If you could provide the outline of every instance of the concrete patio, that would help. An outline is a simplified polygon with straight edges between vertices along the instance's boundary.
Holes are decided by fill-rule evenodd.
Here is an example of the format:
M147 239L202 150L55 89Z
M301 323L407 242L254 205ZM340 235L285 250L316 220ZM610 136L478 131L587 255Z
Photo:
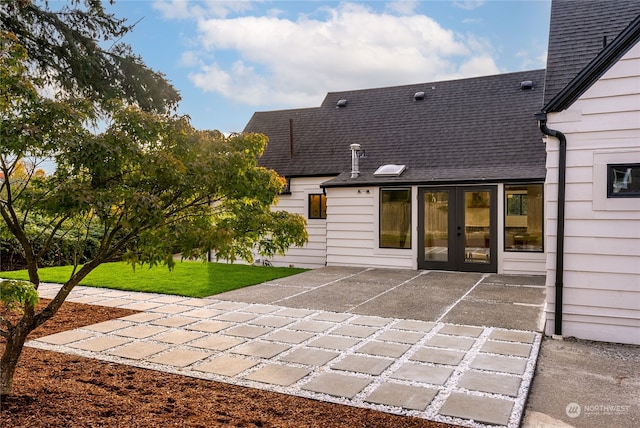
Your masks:
M73 302L138 309L138 314L30 341L29 346L213 380L465 426L520 426L541 342L544 279L540 277L418 271L345 268L324 268L203 299L82 287L77 287L68 298ZM58 286L42 285L41 297L51 297Z

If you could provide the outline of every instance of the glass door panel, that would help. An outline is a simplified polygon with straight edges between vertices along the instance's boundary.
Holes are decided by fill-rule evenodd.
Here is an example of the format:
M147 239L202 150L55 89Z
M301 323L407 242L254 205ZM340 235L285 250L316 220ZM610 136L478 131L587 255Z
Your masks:
M418 237L418 268L429 269L480 272L497 272L496 233L496 196L497 190L496 186L443 186L419 188L418 223L419 232Z
M464 190L464 257L465 263L489 264L491 260L491 195L489 191Z
M424 192L424 211L423 215L424 223L424 261L447 262L449 259L448 248L449 250L449 191L438 191L436 192Z

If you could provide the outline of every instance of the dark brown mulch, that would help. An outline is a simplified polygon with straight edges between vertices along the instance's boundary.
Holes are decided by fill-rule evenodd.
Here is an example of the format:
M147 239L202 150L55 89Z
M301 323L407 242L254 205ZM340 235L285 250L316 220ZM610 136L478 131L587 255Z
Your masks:
M324 402L221 383L191 378L25 347L14 380L13 395L0 399L0 426L5 427L209 427L401 427L446 428L450 425ZM31 339L131 314L136 311L78 304L66 302L55 317L30 335Z

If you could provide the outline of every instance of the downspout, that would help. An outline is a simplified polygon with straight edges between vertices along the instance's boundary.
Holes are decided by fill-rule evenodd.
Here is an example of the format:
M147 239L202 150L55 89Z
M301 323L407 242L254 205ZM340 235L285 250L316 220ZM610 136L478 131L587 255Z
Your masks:
M546 112L542 112L535 115L539 123L539 128L543 134L559 139L559 159L558 166L559 170L558 183L557 208L557 227L556 250L556 266L555 289L555 316L554 335L562 336L563 295L564 246L565 200L566 174L566 136L561 132L556 130L550 129L546 126L547 118Z

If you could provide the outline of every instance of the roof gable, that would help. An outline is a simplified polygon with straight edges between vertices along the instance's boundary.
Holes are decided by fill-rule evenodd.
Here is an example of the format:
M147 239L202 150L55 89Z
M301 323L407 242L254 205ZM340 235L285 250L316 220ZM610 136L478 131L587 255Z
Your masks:
M640 41L640 14L616 37L614 41L605 48L566 86L553 98L547 103L543 109L544 112L554 112L561 111L568 107L574 102L588 89L625 54Z
M598 1L572 0L553 0L551 8L550 28L547 61L547 69L545 79L544 104L546 105L574 80L604 49L618 42L617 38L621 33L640 13L640 0Z

